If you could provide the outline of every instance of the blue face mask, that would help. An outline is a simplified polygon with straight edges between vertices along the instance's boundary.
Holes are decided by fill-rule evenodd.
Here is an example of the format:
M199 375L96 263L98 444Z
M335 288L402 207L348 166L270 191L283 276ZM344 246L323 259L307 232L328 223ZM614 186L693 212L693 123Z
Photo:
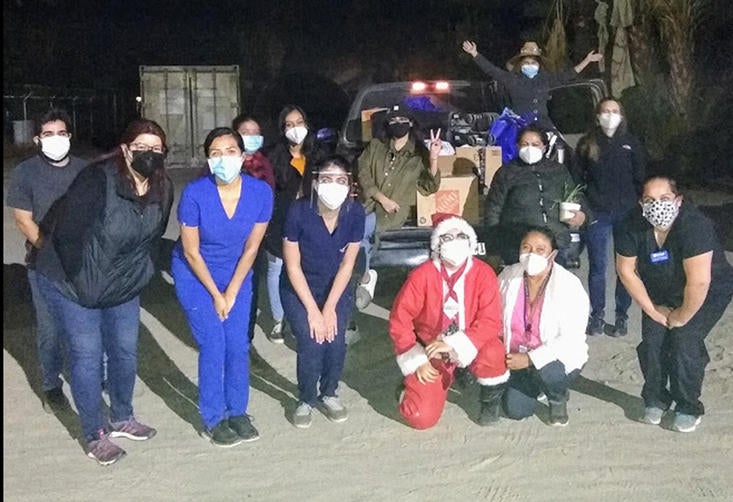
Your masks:
M539 70L539 66L531 64L524 64L526 65L522 65L521 70L524 75L531 79L532 79L538 74Z
M210 171L219 179L226 184L231 183L239 174L241 170L242 162L241 156L236 155L234 156L224 156L207 159Z
M253 154L261 148L263 144L263 135L242 135L244 146L245 153L249 154Z

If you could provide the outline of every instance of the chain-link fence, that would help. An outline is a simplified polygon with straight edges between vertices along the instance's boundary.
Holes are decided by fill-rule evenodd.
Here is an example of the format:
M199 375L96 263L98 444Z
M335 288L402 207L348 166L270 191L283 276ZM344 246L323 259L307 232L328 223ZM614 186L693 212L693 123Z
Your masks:
M4 143L20 145L31 143L35 132L35 120L51 108L55 107L65 109L72 119L72 133L76 142L106 148L112 146L127 123L134 117L136 112L134 97L113 89L95 89L61 88L30 85L24 85L13 88L4 88Z

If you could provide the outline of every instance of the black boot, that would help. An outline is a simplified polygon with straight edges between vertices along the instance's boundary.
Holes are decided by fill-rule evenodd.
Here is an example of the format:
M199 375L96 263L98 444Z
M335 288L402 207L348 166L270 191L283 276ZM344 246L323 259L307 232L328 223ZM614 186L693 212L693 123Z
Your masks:
M567 401L549 401L549 424L553 426L558 426L563 427L568 425L569 420L567 412Z
M480 396L481 408L477 423L482 426L488 426L496 424L499 422L499 417L501 401L505 389L506 383L493 386L483 385L480 386Z

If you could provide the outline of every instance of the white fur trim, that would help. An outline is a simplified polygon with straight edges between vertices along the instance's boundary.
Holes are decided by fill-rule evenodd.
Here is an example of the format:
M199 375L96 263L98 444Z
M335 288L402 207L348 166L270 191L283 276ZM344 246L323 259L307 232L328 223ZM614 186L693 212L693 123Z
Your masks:
M440 222L435 228L431 235L431 249L434 253L438 252L440 243L439 238L450 230L456 228L460 230L468 235L471 248L474 253L476 252L477 242L477 236L475 231L471 225L464 219L456 216L452 216Z
M458 366L461 367L466 367L474 360L478 352L477 349L473 343L463 331L459 331L448 336L443 337L444 342L451 346L456 357Z
M508 369L504 374L494 377L477 378L476 380L479 385L492 386L507 382L510 376L510 372Z
M407 376L413 373L422 365L428 361L428 358L423 347L417 343L407 351L396 356L396 360L399 367L404 376Z

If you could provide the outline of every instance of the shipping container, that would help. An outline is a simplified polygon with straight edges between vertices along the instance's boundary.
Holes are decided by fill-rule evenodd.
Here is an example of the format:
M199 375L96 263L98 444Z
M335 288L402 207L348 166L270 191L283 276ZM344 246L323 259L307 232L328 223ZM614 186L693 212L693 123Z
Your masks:
M183 167L198 167L204 164L203 142L207 134L215 127L230 126L232 120L239 112L240 107L239 76L239 68L236 64L229 66L140 66L141 106L141 116L155 121L161 125L167 134L167 141L169 149L168 160L169 165Z

